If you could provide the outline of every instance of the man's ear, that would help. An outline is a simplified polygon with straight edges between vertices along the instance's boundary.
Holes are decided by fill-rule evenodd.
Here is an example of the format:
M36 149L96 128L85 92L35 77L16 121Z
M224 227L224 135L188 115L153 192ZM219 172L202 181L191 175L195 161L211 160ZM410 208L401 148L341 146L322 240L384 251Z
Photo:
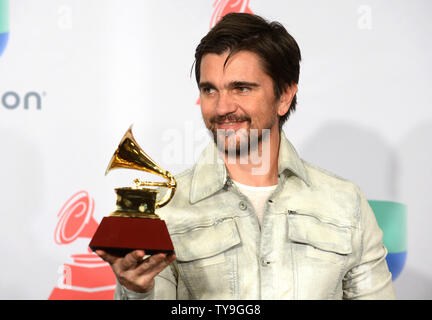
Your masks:
M278 111L278 115L281 117L285 115L288 111L291 105L291 103L296 93L297 93L298 87L296 83L292 83L292 84L286 86L284 91L279 99Z

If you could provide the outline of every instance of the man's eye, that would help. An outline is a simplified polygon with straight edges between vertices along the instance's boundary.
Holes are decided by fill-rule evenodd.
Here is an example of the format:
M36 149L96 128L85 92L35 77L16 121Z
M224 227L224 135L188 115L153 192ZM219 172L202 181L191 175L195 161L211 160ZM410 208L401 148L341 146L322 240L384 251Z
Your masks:
M236 90L240 93L246 93L250 92L251 89L248 87L237 87Z
M211 94L215 92L215 89L213 88L202 88L202 92L206 94Z

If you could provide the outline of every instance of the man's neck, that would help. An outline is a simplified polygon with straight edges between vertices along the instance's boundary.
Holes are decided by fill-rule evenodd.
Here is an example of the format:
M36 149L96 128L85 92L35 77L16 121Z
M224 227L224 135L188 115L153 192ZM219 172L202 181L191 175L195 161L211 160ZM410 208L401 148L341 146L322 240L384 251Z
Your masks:
M229 159L227 155L224 156L224 161L231 179L232 179L242 184L252 186L270 186L278 184L278 161L280 138L280 133L278 129L274 130L271 130L269 137L260 141L256 149L258 149L249 152L246 159L241 159L238 155L235 160Z

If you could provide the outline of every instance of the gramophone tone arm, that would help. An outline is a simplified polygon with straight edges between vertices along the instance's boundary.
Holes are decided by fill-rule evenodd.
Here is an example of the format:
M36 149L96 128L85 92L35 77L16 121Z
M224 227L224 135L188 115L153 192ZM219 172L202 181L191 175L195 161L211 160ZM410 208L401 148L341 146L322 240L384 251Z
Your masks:
M136 179L134 180L135 186L136 188L149 186L156 187L160 187L175 188L176 186L177 185L166 182L160 182L146 181L142 181L138 179Z

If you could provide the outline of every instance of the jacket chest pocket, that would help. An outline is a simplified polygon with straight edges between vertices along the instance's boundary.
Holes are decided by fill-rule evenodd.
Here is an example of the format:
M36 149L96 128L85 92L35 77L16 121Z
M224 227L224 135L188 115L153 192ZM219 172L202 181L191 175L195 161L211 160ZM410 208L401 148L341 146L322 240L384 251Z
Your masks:
M348 255L352 253L352 229L348 226L340 226L322 221L313 216L293 213L287 216L288 224L288 239L293 249L296 268L296 286L297 298L302 299L325 299L342 294L342 278L345 272Z
M172 233L171 237L174 244L179 272L194 299L233 299L237 293L237 255L236 248L241 241L238 232L234 219L227 219L209 226L199 226L180 233Z

